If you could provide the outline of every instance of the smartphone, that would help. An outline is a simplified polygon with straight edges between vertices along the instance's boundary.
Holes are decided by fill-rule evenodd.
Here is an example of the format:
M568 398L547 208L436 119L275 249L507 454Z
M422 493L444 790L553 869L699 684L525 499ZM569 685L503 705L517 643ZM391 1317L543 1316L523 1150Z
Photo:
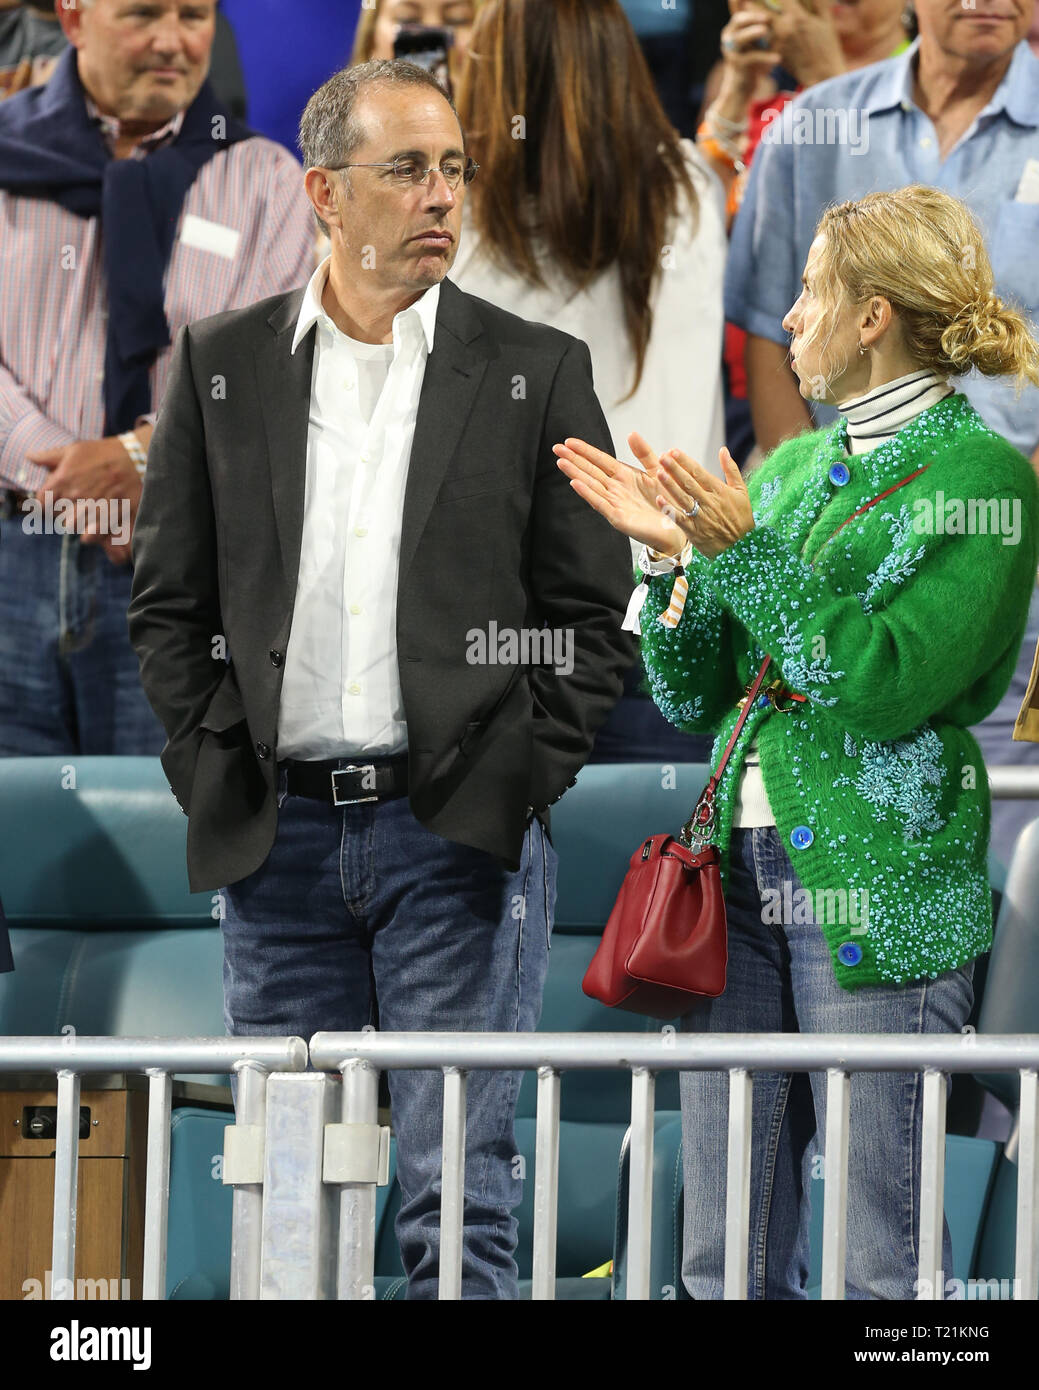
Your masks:
M401 25L397 32L394 41L394 59L404 59L430 71L448 93L452 95L449 67L449 53L454 41L454 33L448 28L417 25Z

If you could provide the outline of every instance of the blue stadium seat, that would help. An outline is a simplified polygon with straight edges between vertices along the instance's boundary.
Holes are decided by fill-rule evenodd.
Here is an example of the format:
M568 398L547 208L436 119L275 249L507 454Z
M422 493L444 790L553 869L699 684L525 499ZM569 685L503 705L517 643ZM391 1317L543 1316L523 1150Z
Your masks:
M3 848L2 883L16 970L0 977L0 1035L48 1035L70 1026L83 1036L223 1036L221 945L212 895L189 893L185 865L186 820L172 796L157 758L76 758L0 759L0 844ZM226 1298L229 1282L231 1190L221 1184L218 1160L231 1110L175 1105L172 1119L168 1279L169 1298ZM182 1078L226 1086L226 1075Z
M44 1035L70 1024L82 1033L162 1036L222 1034L221 949L213 895L189 893L184 870L185 824L156 759L0 759L0 845L4 845L3 890L18 970L0 978L0 1033ZM552 812L552 838L560 854L559 893L541 1031L658 1031L660 1023L604 1008L585 997L579 987L633 850L647 834L679 829L708 775L703 765L592 764ZM558 1270L560 1297L609 1297L610 1279L578 1279L617 1250L613 1295L623 1297L625 1203L618 1203L618 1172L629 1109L629 1081L624 1073L573 1072L563 1077ZM231 1193L217 1178L226 1113L194 1105L177 1108L172 1141L169 1296L226 1298ZM1012 1273L1015 1168L989 1143L950 1137L947 1162L950 1202L957 1191L956 1272L967 1266L980 1279ZM1039 891L1039 821L1023 833L1007 881L981 1022L982 1032L1039 1031L1039 1014L1028 986L1039 962L1039 931L1032 906ZM660 1076L657 1091L657 1209L654 1213L653 1297L684 1298L677 1272L681 1238L680 1136L676 1077ZM378 1198L380 1297L401 1295L393 1226L397 1193L381 1188ZM535 1078L528 1075L521 1090L517 1126L518 1151L533 1176ZM529 1290L532 1182L518 1212L523 1234L518 1259ZM1000 1098L1016 1104L1016 1086L999 1077L983 1079Z
M17 970L0 978L0 1034L56 1034L69 1024L82 1034L122 1036L223 1035L221 947L213 895L189 892L184 859L186 825L156 758L74 758L0 759L0 842L3 846L3 894ZM190 1078L226 1084L226 1077Z

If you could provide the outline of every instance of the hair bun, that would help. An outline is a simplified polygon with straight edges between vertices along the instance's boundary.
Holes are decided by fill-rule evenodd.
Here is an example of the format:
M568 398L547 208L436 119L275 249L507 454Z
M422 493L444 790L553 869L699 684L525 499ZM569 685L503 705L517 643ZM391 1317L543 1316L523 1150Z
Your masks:
M975 325L979 331L987 327L1003 308L1003 303L999 296L994 293L987 293L979 296L967 303L957 317L960 321Z

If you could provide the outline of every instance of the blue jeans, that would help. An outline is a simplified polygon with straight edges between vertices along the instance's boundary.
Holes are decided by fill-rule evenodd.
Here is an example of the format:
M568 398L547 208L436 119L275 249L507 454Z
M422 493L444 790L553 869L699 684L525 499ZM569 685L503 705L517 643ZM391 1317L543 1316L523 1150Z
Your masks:
M774 826L733 831L730 880L726 900L729 931L728 985L721 998L704 1001L682 1019L683 1032L958 1033L973 1006L972 963L936 978L846 992L837 985L822 930L813 922L765 922L761 893L789 882L792 901L801 885ZM913 1299L918 1277L922 1074L884 1072L851 1074L846 1294L849 1299ZM749 1294L750 1299L804 1299L809 1270L810 1176L825 1134L826 1073L755 1073L753 1079ZM684 1283L693 1299L720 1299L723 1292L728 1084L725 1073L691 1072L681 1074L685 1200ZM952 1277L951 1243L945 1224L942 1269Z
M262 868L223 891L225 1023L231 1035L296 1035L308 1040L317 1030L357 1031L373 1022L386 1031L534 1031L540 1015L556 889L557 856L537 818L527 828L519 870L512 872L496 857L430 833L412 814L406 797L333 809L317 801L282 793L276 842ZM477 1299L517 1299L517 1224L511 1212L522 1196L513 1123L521 1073L475 1071L468 1080L462 1297ZM401 1204L396 1228L411 1300L437 1298L443 1078L439 1071L389 1071Z
M127 620L132 574L130 565L113 565L99 545L82 545L75 535L25 534L18 516L2 518L0 524L0 757L72 754L158 756L166 739L141 687L138 662L129 642Z

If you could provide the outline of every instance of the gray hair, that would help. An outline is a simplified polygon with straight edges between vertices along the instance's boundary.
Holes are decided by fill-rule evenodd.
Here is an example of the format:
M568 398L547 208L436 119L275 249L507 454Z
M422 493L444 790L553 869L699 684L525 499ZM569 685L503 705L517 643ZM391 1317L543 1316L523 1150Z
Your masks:
M311 97L301 117L298 140L306 169L317 166L331 168L348 163L365 138L366 131L354 113L358 99L371 87L398 86L425 86L435 91L449 104L457 119L457 112L452 98L429 71L413 63L401 60L373 60L341 69L325 82ZM329 227L317 216L318 224L327 235Z

